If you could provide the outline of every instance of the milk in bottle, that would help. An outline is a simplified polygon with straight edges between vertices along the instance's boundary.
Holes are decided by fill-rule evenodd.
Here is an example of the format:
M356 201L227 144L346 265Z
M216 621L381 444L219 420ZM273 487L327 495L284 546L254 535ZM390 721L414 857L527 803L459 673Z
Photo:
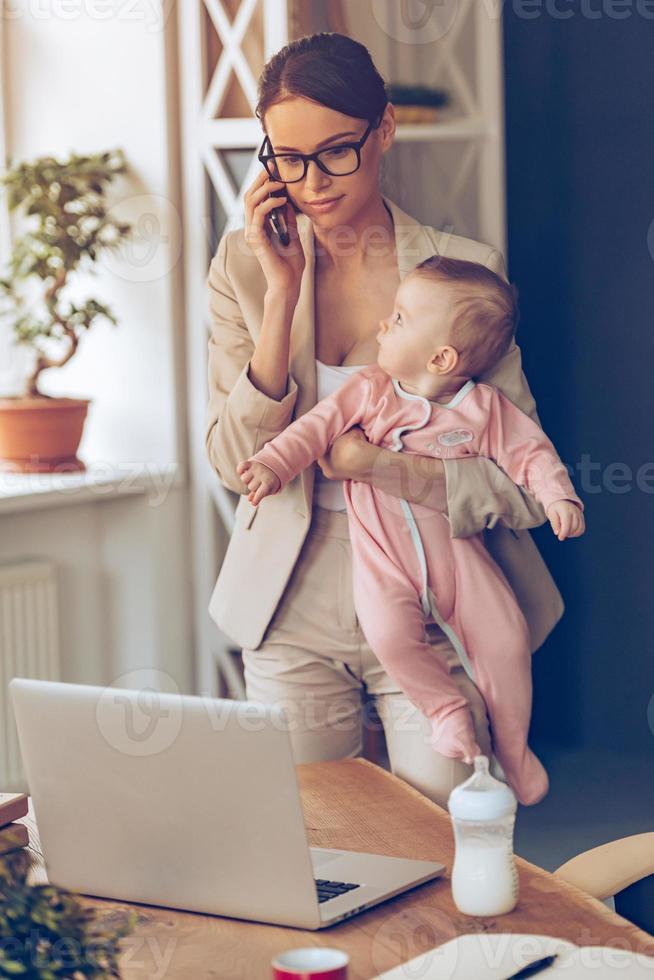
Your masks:
M516 905L519 888L513 853L513 837L517 800L509 786L490 775L488 758L482 754L474 758L474 773L452 791L447 802L455 836L455 857L452 873L452 895L457 908L465 914L480 916L500 915L511 911Z

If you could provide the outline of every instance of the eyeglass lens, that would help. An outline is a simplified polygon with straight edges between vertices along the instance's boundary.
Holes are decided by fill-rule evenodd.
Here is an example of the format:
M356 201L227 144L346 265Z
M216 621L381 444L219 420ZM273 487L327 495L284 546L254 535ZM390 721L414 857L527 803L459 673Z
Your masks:
M321 151L318 155L319 160L331 175L346 175L355 171L358 167L358 157L355 149L351 147L334 147ZM292 182L303 178L305 163L302 157L290 154L275 156L274 160L269 160L269 165L273 171L276 164L280 180Z

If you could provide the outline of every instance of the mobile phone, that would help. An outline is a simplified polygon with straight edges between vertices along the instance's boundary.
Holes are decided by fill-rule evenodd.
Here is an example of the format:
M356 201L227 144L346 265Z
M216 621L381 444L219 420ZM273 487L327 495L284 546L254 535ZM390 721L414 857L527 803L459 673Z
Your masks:
M284 210L284 206L272 209L268 214L271 227L284 246L288 246L290 241ZM268 197L279 197L286 196L286 188L284 187L270 192ZM277 173L273 179L278 179Z

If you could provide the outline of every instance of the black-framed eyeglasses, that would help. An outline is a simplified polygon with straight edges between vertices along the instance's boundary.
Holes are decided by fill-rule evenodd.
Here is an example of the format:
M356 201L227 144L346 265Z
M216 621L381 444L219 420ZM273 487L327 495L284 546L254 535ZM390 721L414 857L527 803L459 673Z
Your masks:
M373 128L378 128L381 120L375 124L370 123L359 141L342 142L310 154L292 153L265 153L266 145L272 147L266 134L257 156L272 178L287 183L297 182L305 177L309 160L313 160L322 171L332 176L344 176L355 172L359 169L361 161L361 149Z

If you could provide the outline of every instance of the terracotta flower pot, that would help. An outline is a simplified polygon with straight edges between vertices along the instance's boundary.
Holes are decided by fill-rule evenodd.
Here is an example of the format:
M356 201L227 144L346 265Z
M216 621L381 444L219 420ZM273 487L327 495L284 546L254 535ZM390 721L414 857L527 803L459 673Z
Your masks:
M85 399L40 397L28 396L22 397L0 398L0 470L19 472L51 472L80 471L85 469L85 464L77 457L77 453L90 401Z

